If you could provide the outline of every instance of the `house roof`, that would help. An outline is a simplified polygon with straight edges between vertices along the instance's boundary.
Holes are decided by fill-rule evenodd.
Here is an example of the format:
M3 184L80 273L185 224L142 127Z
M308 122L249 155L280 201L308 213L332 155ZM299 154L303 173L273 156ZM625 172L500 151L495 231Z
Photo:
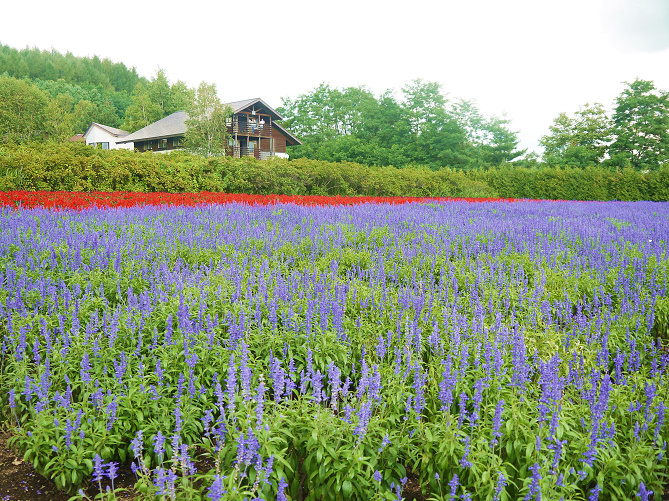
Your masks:
M287 139L287 144L290 146L296 145L300 145L303 143L302 142L277 123L273 121L272 126L278 129L286 135Z
M158 121L128 135L118 142L122 143L168 137L184 135L187 129L185 122L189 117L185 111L178 111Z
M187 130L186 121L189 117L185 111L178 111L160 120L124 137L122 141L117 141L117 143L122 143L185 135ZM232 108L233 114L242 111L256 104L259 104L272 114L274 119L279 120L284 119L259 98L255 98L226 104ZM272 126L280 130L287 138L288 145L298 145L303 144L298 139L277 123L273 121Z
M72 142L80 142L85 140L84 135L85 134L77 134L69 138L69 141Z
M253 98L250 99L228 103L226 104L231 107L234 113L240 112L254 105L259 104L259 106L253 106L257 109L263 107L267 110L274 120L283 120L284 118L271 107L260 98Z
M93 126L96 126L101 129L116 137L124 137L129 135L130 133L124 130L93 122L91 124L83 135L84 139L86 137Z

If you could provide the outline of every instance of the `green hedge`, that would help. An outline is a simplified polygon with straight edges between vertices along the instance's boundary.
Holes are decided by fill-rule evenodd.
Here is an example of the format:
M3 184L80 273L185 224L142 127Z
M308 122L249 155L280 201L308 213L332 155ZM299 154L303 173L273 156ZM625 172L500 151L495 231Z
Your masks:
M254 159L204 158L184 152L165 154L148 154L122 150L109 151L90 148L82 144L37 143L0 146L0 190L94 191L189 192L201 191L259 194L370 196L422 196L489 197L577 200L669 200L669 166L654 172L642 173L629 169L612 171L599 167L583 169L548 167L530 168L507 166L484 170L462 172L446 168L436 171L421 167L399 169L392 167L370 167L350 162L336 163L304 159L291 160L277 159L261 162Z

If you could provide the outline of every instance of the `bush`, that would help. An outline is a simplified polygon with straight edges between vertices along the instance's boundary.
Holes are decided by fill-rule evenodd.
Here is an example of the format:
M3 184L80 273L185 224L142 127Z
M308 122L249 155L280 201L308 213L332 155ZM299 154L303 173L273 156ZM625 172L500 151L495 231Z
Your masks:
M202 191L233 193L340 196L391 196L488 198L492 197L575 200L669 200L669 165L657 171L643 173L624 167L611 170L602 166L585 168L541 166L532 168L505 165L482 170L458 171L447 168L432 170L424 166L413 166L400 169L392 167L372 167L350 162L339 163L305 159L290 160L275 158L269 161L258 161L252 158L205 158L181 151L166 155L142 153L124 150L97 150L81 144L52 142L0 146L0 191L20 190L73 191L197 192Z

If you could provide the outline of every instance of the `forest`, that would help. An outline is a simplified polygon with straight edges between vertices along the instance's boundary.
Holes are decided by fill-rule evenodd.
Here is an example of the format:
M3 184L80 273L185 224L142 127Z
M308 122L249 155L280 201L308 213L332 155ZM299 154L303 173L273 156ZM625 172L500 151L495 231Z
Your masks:
M479 110L475 101L450 96L438 83L416 79L398 90L390 89L378 95L364 87L336 88L324 83L307 93L283 100L276 108L285 118L282 124L304 144L289 148L290 157L333 162L353 162L368 166L425 167L432 169L474 170L500 166L584 168L597 167L613 170L628 168L643 172L657 170L667 163L669 155L669 92L656 88L653 82L640 79L627 83L609 113L603 103L586 103L573 113L561 112L541 139L542 155L519 148L518 134L506 117L487 116ZM138 75L135 69L106 59L81 57L33 48L18 49L0 45L0 144L50 140L63 141L86 130L92 121L133 132L176 111L188 109L198 92L181 81L171 82L161 69L150 79ZM222 101L227 102L249 96L222 96Z

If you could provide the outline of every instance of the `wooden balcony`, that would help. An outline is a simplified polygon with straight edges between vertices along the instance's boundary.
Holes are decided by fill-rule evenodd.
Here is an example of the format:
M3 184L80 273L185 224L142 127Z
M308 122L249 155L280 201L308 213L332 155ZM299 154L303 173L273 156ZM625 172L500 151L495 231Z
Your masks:
M272 128L270 119L269 116L263 125L250 123L245 121L241 121L236 118L233 120L232 124L227 127L229 133L232 135L236 134L241 135L246 135L256 137L272 137Z

